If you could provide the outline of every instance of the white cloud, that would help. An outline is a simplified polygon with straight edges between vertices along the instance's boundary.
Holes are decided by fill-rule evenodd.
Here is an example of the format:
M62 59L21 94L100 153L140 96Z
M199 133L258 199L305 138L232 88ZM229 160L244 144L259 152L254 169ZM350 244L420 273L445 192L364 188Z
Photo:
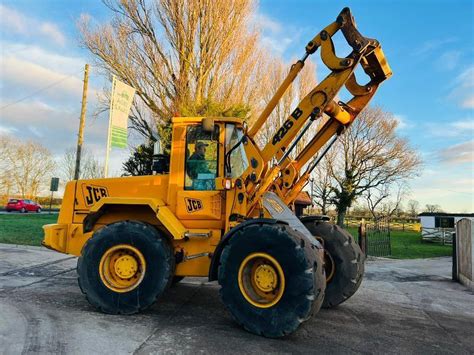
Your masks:
M26 20L24 16L18 12L5 6L0 4L0 17L2 21L2 27L13 32L23 34L27 32Z
M74 132L78 116L79 118L80 109L79 105L76 112L62 108L49 105L41 101L37 100L31 101L20 102L16 104L9 109L2 109L1 114L2 123L19 130L22 134L32 133L31 130L26 130L27 127L36 127L36 133L43 134L44 130L54 129L57 132L62 132L62 136L67 136L68 132ZM52 137L59 138L56 132Z
M450 124L451 128L458 130L461 135L463 133L469 135L474 135L474 119L465 119L467 120L456 121Z
M253 22L260 28L264 31L268 31L274 33L280 33L283 27L279 22L261 13L256 13L258 14L254 15Z
M261 41L263 46L274 52L276 54L280 56L286 51L293 42L297 42L301 34L301 29L286 25L262 13L258 12L252 17L252 25L261 30Z
M434 137L455 138L466 137L471 138L474 134L474 118L466 118L466 119L454 121L455 122L446 122L440 121L433 123L425 124L426 129L429 135Z
M443 53L438 59L436 64L439 69L446 70L452 70L456 68L457 67L462 54L461 51L455 50L451 50Z
M473 172L464 165L452 165L440 167L439 160L435 159L431 161L427 160L428 167L422 170L421 176L416 178L410 183L411 191L411 195L407 199L414 199L419 201L422 206L426 204L439 204L445 211L450 212L474 211L474 185Z
M84 68L85 61L83 58L70 56L61 53L60 51L56 52L52 52L44 49L36 45L27 45L23 43L14 43L6 41L0 41L0 47L4 50L4 54L0 62L5 58L13 57L20 60L31 62L58 72L69 73L72 71L79 71Z
M39 29L40 33L41 33L47 37L49 37L55 42L63 46L65 44L66 40L65 36L62 33L56 25L49 22L45 22L40 25Z
M463 108L472 109L474 108L474 95L472 95L464 99L461 105Z
M18 131L16 128L8 126L4 126L0 125L0 135L4 134L9 135L14 133Z
M457 41L458 39L454 37L448 37L446 38L439 38L425 41L418 47L419 48L412 53L417 56L418 56L427 54L433 51L438 49L443 46Z
M1 71L3 84L5 89L10 88L19 92L28 93L45 88L54 84L54 88L42 90L42 94L52 98L71 96L77 98L81 98L82 82L77 76L65 74L49 69L37 64L11 56L2 59L1 64Z
M60 45L64 46L66 42L66 38L57 25L49 22L44 22L28 16L12 8L0 4L0 32L8 32L34 38L41 36L48 40Z
M63 55L45 50L37 46L18 44L0 41L0 45L7 54L0 58L0 75L2 79L0 83L1 99L1 107L16 102L21 99L31 97L47 102L51 105L72 106L80 107L80 102L82 95L82 82L85 60L79 57ZM97 91L96 86L98 79L92 71L90 78L88 97L89 105L97 100ZM10 106L4 110L10 110L15 108Z
M398 129L402 130L410 127L411 125L409 124L405 115L395 114L394 113L393 117L397 123L397 129Z
M450 146L444 149L441 149L438 153L439 160L444 163L455 164L474 163L474 140L473 140Z
M453 84L454 87L451 91L449 97L459 102L462 108L466 108L469 109L474 108L474 65L472 65L457 76Z
M279 37L281 36L275 37L263 36L262 38L262 42L264 46L272 50L276 53L280 55L284 53L292 42L292 39L288 37Z

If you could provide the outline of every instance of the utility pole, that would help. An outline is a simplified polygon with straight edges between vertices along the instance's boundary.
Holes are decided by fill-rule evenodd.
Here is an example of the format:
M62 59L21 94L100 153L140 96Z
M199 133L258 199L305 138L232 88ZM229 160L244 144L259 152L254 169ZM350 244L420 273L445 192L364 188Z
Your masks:
M79 130L78 137L76 157L75 171L74 175L74 179L78 181L80 174L80 165L82 149L85 120L87 100L88 81L89 75L89 64L85 64L84 80L83 89L83 93L81 111Z

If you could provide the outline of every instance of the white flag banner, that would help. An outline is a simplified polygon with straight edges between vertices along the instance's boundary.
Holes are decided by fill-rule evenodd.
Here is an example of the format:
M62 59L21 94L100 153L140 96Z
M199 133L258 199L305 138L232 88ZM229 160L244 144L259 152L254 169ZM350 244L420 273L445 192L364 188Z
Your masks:
M132 87L120 81L114 76L113 78L111 99L109 131L111 145L112 147L125 148L127 145L127 136L128 118L131 107L136 90Z

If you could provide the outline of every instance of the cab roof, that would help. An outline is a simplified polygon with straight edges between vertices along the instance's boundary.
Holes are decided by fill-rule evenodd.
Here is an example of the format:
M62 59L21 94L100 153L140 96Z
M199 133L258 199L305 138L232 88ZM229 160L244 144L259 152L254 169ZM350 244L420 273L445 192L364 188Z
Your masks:
M228 123L243 124L244 122L245 121L241 118L233 117L222 117L206 116L203 116L199 117L173 117L172 119L172 123L201 123L202 119L205 118L212 118L217 123L221 122L224 123Z

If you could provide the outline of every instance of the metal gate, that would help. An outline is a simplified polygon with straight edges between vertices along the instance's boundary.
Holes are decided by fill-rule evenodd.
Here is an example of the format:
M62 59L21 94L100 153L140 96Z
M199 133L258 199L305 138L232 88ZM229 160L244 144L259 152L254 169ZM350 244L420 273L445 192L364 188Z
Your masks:
M374 220L367 223L363 221L359 230L359 243L365 252L366 255L375 256L387 256L391 255L390 223L388 218L382 218L380 219Z

